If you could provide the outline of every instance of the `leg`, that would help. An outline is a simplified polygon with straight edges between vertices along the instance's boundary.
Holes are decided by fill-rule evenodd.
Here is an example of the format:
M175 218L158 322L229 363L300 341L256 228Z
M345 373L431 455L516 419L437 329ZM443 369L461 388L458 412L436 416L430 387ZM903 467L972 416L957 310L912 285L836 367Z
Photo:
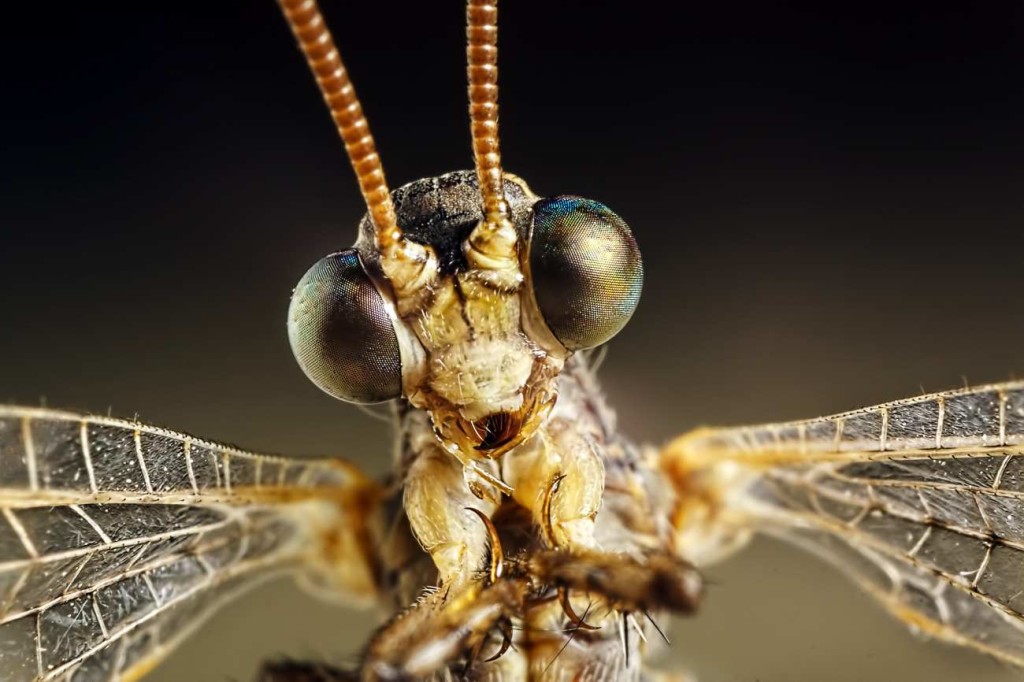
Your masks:
M504 579L487 586L472 581L457 593L438 592L426 597L383 627L372 639L367 648L362 669L362 679L379 680L448 679L444 672L449 670L460 675L472 669L472 679L524 680L525 662L511 647L513 638L512 619L522 612L524 601L530 588L527 581L519 579Z
M548 546L568 549L597 548L594 532L595 519L604 493L604 466L601 457L586 439L564 419L553 419L532 441L505 456L503 462L504 479L512 486L515 501L532 512L535 523L542 529Z
M538 580L548 585L600 596L612 610L624 612L643 612L662 610L685 614L692 613L697 607L702 592L702 581L700 575L692 565L666 552L651 553L641 560L625 554L589 551L540 551L529 559L528 570Z
M530 676L541 680L550 673L554 679L595 679L640 680L642 658L650 647L648 642L652 637L665 635L649 613L654 610L690 613L695 609L700 595L700 577L692 566L663 551L640 558L622 554L587 551L540 551L529 559L526 569L538 582L553 587L559 595L570 589L578 596L573 607L552 599L536 600L526 613Z
M539 677L550 667L559 673L554 679L588 679L586 675L600 669L617 673L601 679L638 679L646 632L657 630L644 614L653 609L687 612L693 609L699 596L699 577L691 566L665 553L638 559L626 555L588 551L542 550L528 557L505 558L502 576L489 585L487 580L469 581L460 588L432 592L380 629L367 646L359 679L378 681L422 679L447 681L449 673L475 680L507 681ZM562 589L591 594L583 616L601 625L599 630L587 630L570 618L568 623L555 593Z
M462 465L453 457L433 443L422 443L406 475L403 504L412 530L423 549L430 554L438 571L438 583L446 590L458 589L470 581L474 572L482 569L488 550L488 536L486 527L475 514L466 509L471 506L490 517L496 506L494 502L476 497L467 487Z

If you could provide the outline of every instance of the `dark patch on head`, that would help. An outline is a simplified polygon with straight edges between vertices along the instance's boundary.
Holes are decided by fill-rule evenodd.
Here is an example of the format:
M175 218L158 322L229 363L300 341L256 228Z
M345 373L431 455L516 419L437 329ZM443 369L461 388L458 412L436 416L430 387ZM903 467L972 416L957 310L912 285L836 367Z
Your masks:
M462 244L482 217L481 201L475 171L457 171L437 177L420 179L394 190L392 194L399 225L410 240L423 244L433 246L438 256L441 274L449 275L466 269L467 265L462 249ZM520 185L505 179L506 198L512 211L513 222L524 241L529 228L532 203ZM379 258L373 245L373 230L368 216L364 215L359 226L359 237L356 247L365 260L377 267Z

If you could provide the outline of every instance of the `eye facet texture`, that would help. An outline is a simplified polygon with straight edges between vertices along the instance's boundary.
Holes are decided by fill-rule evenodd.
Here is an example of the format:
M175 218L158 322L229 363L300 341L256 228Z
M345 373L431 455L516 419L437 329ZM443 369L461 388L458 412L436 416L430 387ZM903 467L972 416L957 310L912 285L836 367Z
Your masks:
M535 205L529 259L535 298L546 323L551 331L569 351L595 347L611 339L629 320L638 305L643 279L642 261L635 239L626 223L603 204L575 196L562 196L538 201Z
M380 402L399 397L402 390L401 359L397 337L383 298L366 274L355 250L347 250L321 258L301 279L292 296L288 318L288 334L293 353L304 372L322 390L335 397L349 402L362 403Z

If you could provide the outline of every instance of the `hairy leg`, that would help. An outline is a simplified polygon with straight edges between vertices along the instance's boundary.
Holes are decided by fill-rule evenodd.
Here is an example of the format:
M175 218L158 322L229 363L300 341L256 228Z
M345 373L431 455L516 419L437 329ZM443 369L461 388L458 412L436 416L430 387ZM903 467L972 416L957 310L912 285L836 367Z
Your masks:
M413 533L424 550L429 553L438 571L438 583L446 590L457 589L469 582L475 573L483 567L488 550L488 533L478 516L467 508L477 509L488 517L492 515L497 505L495 500L479 498L469 490L462 465L453 457L431 442L424 442L418 448L416 457L407 471L404 492L404 507Z
M499 570L492 562L490 574L465 583L462 587L428 592L419 601L380 629L366 648L358 680L463 679L478 682L506 682L540 676L548 668L558 673L553 679L607 680L638 679L645 636L657 630L646 614L651 611L691 612L699 598L700 578L691 566L669 554L654 554L640 558L625 554L594 551L539 550L527 555L504 559ZM558 596L562 590L572 590L584 603L576 602L583 619L568 618ZM317 678L297 677L294 682L314 682ZM494 550L501 556L500 544ZM293 682L284 676L280 682Z
M648 648L648 639L661 633L650 615L652 611L692 612L699 600L701 585L699 576L693 567L668 553L658 552L639 558L632 555L594 551L540 551L530 558L527 570L555 590L561 599L538 601L528 610L524 628L531 676L538 679L575 679L597 682L640 679L642 659ZM569 589L574 596L571 606L566 604Z
M533 440L503 458L503 472L505 480L513 489L512 496L518 503L529 510L549 546L572 550L598 547L594 535L596 517L604 492L604 465L600 455L586 438L582 435L563 417L550 421Z
M472 582L456 593L438 592L427 596L387 624L371 639L364 658L362 672L364 679L379 680L423 679L450 669L460 674L471 671L473 680L504 679L497 672L515 673L526 668L511 647L513 638L512 621L521 612L530 586L527 580L504 579L486 586L481 582ZM505 679L523 679L518 676Z

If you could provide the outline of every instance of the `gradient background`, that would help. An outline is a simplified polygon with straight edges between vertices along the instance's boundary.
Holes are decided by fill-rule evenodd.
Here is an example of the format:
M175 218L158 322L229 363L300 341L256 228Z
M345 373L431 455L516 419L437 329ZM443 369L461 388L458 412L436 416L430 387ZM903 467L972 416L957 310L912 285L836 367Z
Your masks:
M860 3L733 2L654 11L648 3L506 1L502 11L502 132L506 166L543 194L579 193L608 203L632 225L645 255L647 289L634 321L614 342L602 376L625 430L655 444L693 426L808 417L961 384L1005 380L1024 370L1024 47L1024 12L1017 3L896 3L881 9ZM265 451L345 455L380 473L388 467L390 442L386 426L319 393L296 369L283 327L290 288L318 257L350 244L363 209L339 141L273 1L144 3L117 15L100 2L5 9L0 118L0 400L116 413ZM815 680L1011 680L1018 676L992 660L914 639L829 567L787 547L762 541L714 571L703 613L674 627L673 661L685 661L703 682ZM373 125L392 186L469 165L461 3L329 3L328 13ZM317 603L282 581L227 608L150 679L248 680L261 657L284 653L344 662L359 647L373 619Z

